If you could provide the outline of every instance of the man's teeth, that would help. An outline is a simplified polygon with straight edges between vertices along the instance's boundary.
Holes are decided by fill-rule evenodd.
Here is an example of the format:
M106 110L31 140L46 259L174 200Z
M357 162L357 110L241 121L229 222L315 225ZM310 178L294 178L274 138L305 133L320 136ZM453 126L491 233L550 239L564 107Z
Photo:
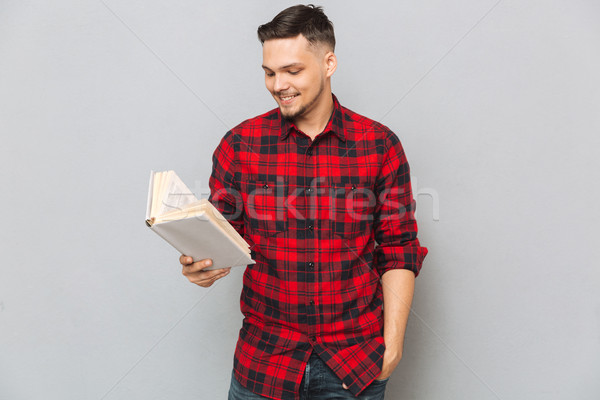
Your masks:
M291 96L281 97L282 100L285 101L289 100L296 96L297 95L293 95Z

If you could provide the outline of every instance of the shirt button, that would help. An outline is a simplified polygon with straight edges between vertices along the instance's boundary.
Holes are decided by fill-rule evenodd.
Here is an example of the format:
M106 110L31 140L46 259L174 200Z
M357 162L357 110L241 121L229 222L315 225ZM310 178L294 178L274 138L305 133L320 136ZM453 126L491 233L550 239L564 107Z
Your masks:
M309 305L314 306L315 303L314 300L311 300L309 303Z
M314 342L315 340L316 342L316 337L315 336L311 336L310 335L309 340Z
M310 187L306 189L307 193L312 193L313 189L314 188Z
M312 224L310 224L309 226L308 224L308 228L310 231L314 231L312 230L314 229Z
M314 268L314 262L308 262L308 266L310 270L313 270Z
M263 187L264 189L268 189L269 185L268 184L264 184Z
M312 155L312 149L309 148L306 153L308 156Z

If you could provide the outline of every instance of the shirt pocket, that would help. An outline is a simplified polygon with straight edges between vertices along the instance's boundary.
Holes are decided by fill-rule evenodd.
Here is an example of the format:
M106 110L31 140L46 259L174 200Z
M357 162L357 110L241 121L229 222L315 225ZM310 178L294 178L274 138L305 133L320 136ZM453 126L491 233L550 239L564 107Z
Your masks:
M285 207L285 201L287 197L288 188L283 182L269 181L244 181L240 183L241 188L246 220L250 231L265 237L274 236L288 230L288 219Z
M370 235L373 223L376 200L372 185L368 182L348 183L335 179L330 179L328 190L330 231L334 237L349 239L355 238L362 235Z

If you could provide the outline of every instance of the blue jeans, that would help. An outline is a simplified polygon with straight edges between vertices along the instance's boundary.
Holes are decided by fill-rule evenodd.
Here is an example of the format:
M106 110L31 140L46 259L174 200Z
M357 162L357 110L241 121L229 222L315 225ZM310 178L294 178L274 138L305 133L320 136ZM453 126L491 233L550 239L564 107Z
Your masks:
M356 397L347 390L342 387L342 382L324 362L313 352L308 362L300 387L300 400L337 400L348 399L371 400L383 400L386 386L389 379L381 380L375 380ZM256 394L250 391L241 385L232 373L231 383L230 387L228 400L263 400L268 398Z

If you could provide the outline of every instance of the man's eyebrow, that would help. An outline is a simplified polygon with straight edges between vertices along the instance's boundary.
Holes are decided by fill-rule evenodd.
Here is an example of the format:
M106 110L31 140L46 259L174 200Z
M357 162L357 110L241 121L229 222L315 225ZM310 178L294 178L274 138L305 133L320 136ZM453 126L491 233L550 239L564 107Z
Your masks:
M296 63L292 63L281 67L278 69L282 70L295 67L300 67L304 66L304 64L297 62ZM272 71L270 68L264 65L262 65L262 68L267 70Z

